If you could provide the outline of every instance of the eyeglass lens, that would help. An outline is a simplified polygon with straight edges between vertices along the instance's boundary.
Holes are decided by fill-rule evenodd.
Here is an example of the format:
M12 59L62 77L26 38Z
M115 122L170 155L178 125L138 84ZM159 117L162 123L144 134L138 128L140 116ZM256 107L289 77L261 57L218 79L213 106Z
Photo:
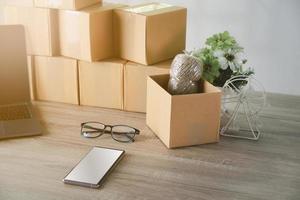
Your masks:
M87 123L82 126L81 132L84 137L91 138L99 137L100 136L104 133L105 129L105 125L100 123L96 123L90 122L92 123Z
M136 135L136 130L130 127L126 126L114 126L112 129L112 137L116 140L122 142L132 142L134 141L135 133Z
M107 127L103 124L94 122L90 122L82 125L81 132L81 133L84 137L91 138L95 138L100 136L105 133L111 133L112 138L120 142L133 142L136 134L136 130L134 128L127 126L121 125L115 126L114 125L110 131L108 127L106 131L105 128Z

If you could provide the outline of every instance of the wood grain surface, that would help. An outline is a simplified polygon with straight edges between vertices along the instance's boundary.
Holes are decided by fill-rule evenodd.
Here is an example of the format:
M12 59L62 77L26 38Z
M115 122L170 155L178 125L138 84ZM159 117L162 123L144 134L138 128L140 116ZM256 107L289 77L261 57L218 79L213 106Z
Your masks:
M296 200L300 199L300 97L268 94L268 105L261 116L263 122L262 135L259 141L251 141L221 137L219 144L212 144L168 150L148 128L145 124L145 114L131 113L122 111L44 102L34 102L35 106L45 130L43 136L6 140L0 141L0 200L28 199L33 200L72 199L85 200L89 199L98 200L116 200L181 199L188 200L197 199L218 200L222 199L231 200L239 199L244 200L278 200L287 199ZM62 180L69 171L93 146L117 148L126 150L126 155L119 165L108 178L100 189L92 189L64 184ZM109 135L94 139L85 139L80 136L80 122L93 120L109 124L128 124L141 130L141 135L137 137L136 143L124 144L114 141Z

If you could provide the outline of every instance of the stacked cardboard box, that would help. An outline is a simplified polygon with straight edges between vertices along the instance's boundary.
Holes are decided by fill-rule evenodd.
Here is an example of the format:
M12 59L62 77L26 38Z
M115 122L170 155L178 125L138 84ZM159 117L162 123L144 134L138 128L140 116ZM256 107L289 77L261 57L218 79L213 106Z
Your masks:
M113 9L124 6L123 5L113 4L109 4L103 5L99 4L79 11L59 10L59 27L60 49L63 56L71 57L77 59L92 62L114 57L115 56L114 52L113 33Z
M27 43L28 63L31 81L32 99L102 107L118 109L124 109L129 111L146 112L146 80L148 75L168 73L172 57L185 49L186 23L186 8L157 3L146 4L135 6L128 6L117 4L104 3L100 0L26 0L20 1L6 0L5 20L6 24L21 24L25 26Z
M124 65L126 61L118 59L105 60L105 61L96 62L90 63L92 62L79 61L79 72L80 76L79 80L80 88L80 100L82 105L94 106L110 108L119 109L123 109L123 71Z
M24 25L26 34L27 52L30 55L57 56L59 54L58 38L57 21L57 11L55 10L39 8L29 7L10 6L6 6L4 10L4 17L5 23L10 24L20 24Z
M202 93L187 95L172 95L167 92L168 74L172 58L185 49L186 25L186 16L187 12L185 8L158 3L154 3L135 6L127 6L116 4L102 4L100 0L21 0L6 0L7 6L5 10L5 21L9 24L23 24L26 32L29 72L32 97L33 99L111 108L139 112L147 112L147 124L156 134L168 148L172 148L207 143L217 142L219 138L221 92L206 81L201 82Z
M115 37L118 54L121 58L146 65L150 65L172 58L177 54L182 52L185 48L186 38L186 18L187 10L181 7L173 6L166 4L152 3L143 5L121 8L115 10L114 20L115 32L116 36Z
M124 109L128 111L141 112L146 112L146 106L147 84L147 76L154 75L164 74L168 74L172 59L167 61L163 62L149 66L147 66L131 62L128 62L125 67L124 74Z

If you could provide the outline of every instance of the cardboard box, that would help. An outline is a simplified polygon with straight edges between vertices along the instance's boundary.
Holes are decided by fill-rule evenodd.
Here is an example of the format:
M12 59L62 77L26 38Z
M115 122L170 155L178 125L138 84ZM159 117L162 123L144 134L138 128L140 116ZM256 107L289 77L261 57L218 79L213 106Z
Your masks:
M30 55L37 55L54 56L59 54L59 49L57 23L57 12L54 10L40 8L22 7L6 6L4 9L4 20L5 24L20 24L24 25L26 34L27 52Z
M37 7L41 7L58 9L75 10L79 10L86 7L93 5L97 3L99 3L103 0L34 0L36 8Z
M131 62L126 63L124 73L124 109L128 111L141 112L146 112L146 107L147 85L147 76L163 74L168 74L169 72L172 60L169 60L164 62L149 66L147 66Z
M37 100L41 100L58 102L74 104L79 104L78 85L78 65L77 60L61 57L52 57L34 56L34 67L36 83L36 96Z
M117 7L119 7L122 5L112 4L108 4L103 6L99 5L93 6L80 11L75 11L59 10L59 17L60 43L61 55L74 58L78 59L91 62L113 57L115 53L114 51L113 38L113 25L112 10Z
M19 6L34 7L34 0L3 0L2 3L3 1L3 5Z
M101 107L117 109L123 109L123 69L126 62L122 60L116 59L111 59L106 61L96 62L89 62L79 61L79 75L80 95L80 99L81 105Z
M204 93L185 95L172 95L166 91L169 79L169 75L158 75L154 76L148 77L147 102L147 118L146 120L147 124L168 148L172 148L218 142L219 138L220 117L221 107L221 91L209 83L204 80L201 84Z
M157 3L152 3L143 5L136 6L117 9L114 12L115 43L116 46L119 51L118 53L121 58L146 65L150 65L156 63L172 58L185 49L186 35L186 18L187 12L186 8Z

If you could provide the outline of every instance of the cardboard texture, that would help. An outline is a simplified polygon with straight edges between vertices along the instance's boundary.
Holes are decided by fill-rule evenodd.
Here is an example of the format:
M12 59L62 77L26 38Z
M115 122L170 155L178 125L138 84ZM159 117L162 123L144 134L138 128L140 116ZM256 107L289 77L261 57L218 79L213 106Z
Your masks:
M121 8L114 10L114 21L115 45L118 50L117 54L122 58L128 60L146 65L150 65L156 63L172 58L185 49L186 37L186 18L187 12L186 8L157 3L153 3L149 4L130 7Z
M113 41L113 25L112 10L123 5L115 4L107 4L102 6L100 5L92 6L80 11L75 11L59 10L59 30L61 55L78 59L91 62L113 57L115 55Z
M116 59L111 59L106 61L96 62L89 62L79 61L79 75L80 95L80 99L81 105L110 108L117 109L123 109L123 69L126 62L122 60Z
M2 1L4 5L19 6L34 7L34 0L4 0Z
M169 61L162 62L154 65L148 66L143 65L131 62L126 63L124 73L124 109L128 111L141 112L146 113L146 107L147 85L147 76L157 75L162 74L167 74L169 73L172 60L167 60Z
M37 55L54 56L59 54L57 22L57 12L54 10L39 8L24 7L6 6L4 9L4 20L5 24L19 24L24 25L26 34L27 52L30 55Z
M79 104L78 85L78 67L77 60L61 57L51 57L35 56L33 59L34 63L34 67L36 84L36 99L39 100L51 101L58 102L74 104Z
M147 92L147 112L146 123L168 148L172 148L195 145L218 142L219 140L220 115L221 109L221 91L209 83L205 81L201 84L204 93L185 95L171 95L166 91L169 79L169 75L158 75L149 77L147 81L148 87Z
M92 5L102 2L102 0L34 0L36 8L37 7L51 8L58 9L75 10L79 10Z

